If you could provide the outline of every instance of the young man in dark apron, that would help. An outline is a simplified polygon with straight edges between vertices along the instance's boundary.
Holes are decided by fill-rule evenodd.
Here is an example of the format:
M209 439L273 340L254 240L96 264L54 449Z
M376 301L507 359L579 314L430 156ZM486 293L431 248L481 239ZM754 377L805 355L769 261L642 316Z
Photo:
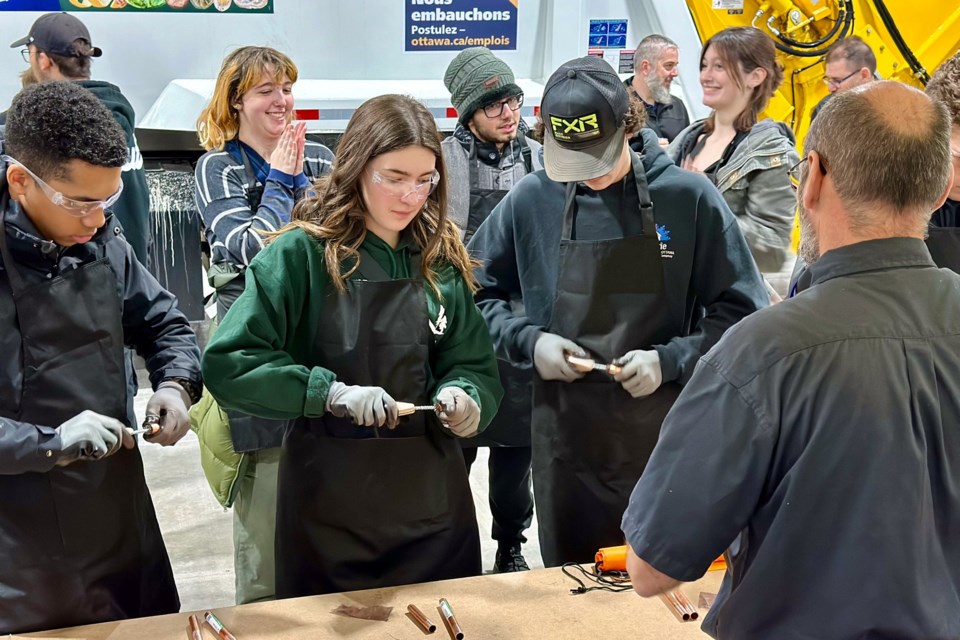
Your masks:
M462 240L467 243L476 230L513 186L532 171L541 169L541 144L525 136L526 125L520 117L523 95L509 66L484 47L474 47L461 51L448 66L444 80L459 115L459 123L452 135L442 143L450 191L448 216L460 227ZM499 544L493 568L495 572L510 572L529 569L520 547L526 540L523 533L531 524L534 508L531 480L530 424L533 369L517 367L500 358L498 362L500 378L506 392L497 415L484 432L477 437L460 441L468 471L476 459L478 447L489 446L489 502L493 521L492 536Z
M535 368L532 425L534 485L542 553L546 566L591 561L597 548L622 544L619 518L656 442L661 422L700 358L732 324L768 303L762 280L732 214L715 188L701 177L680 170L661 152L655 134L644 129L643 156L631 151L626 138L642 125L642 114L609 64L588 56L562 65L549 79L541 103L546 173L536 173L510 191L474 236L468 248L486 259L477 272L481 289L476 298L499 351L517 363L532 363ZM618 374L577 372L565 358L569 355L583 355L622 367ZM519 296L525 305L521 313L510 305Z
M5 129L0 174L0 358L0 533L0 635L175 612L180 609L177 591L144 476L140 453L129 433L123 345L134 348L145 358L155 392L148 402L147 413L159 416L162 432L151 440L167 446L176 443L188 430L187 410L200 391L199 350L186 318L177 310L175 299L141 266L108 209L121 190L121 170L127 151L122 130L105 107L89 91L69 82L49 82L27 88L14 99Z

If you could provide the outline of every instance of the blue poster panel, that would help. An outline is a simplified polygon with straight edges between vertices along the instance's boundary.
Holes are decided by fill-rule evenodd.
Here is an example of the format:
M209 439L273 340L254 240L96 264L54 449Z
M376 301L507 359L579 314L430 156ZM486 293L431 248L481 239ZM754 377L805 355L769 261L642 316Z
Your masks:
M484 46L493 50L515 50L517 46L517 20L519 0L405 0L405 51L455 51L474 46Z
M606 19L602 20L590 20L588 39L588 48L600 48L621 49L626 48L627 28L629 22L625 19L619 19L611 20Z

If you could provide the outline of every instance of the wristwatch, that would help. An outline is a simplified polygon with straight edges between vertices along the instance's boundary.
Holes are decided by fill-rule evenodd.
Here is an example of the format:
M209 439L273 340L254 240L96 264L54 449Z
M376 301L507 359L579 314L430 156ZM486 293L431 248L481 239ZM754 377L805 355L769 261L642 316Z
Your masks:
M169 377L163 379L160 383L169 381L177 384L182 387L189 397L192 405L200 400L202 393L202 385L185 378L175 377Z

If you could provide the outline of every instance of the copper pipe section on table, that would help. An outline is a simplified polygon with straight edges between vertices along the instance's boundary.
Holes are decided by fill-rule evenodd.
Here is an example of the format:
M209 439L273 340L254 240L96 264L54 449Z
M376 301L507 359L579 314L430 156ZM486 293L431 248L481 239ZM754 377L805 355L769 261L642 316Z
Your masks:
M408 613L413 620L425 633L430 634L435 633L437 626L427 618L419 608L412 604L409 604L407 608Z

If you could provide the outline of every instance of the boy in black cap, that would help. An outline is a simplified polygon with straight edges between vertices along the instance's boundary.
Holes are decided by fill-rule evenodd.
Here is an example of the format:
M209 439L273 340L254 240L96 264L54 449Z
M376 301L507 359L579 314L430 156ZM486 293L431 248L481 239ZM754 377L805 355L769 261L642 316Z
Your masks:
M461 238L466 242L512 187L532 171L542 169L539 143L526 137L527 126L521 117L523 94L510 67L485 47L475 47L462 50L451 62L443 78L459 115L459 123L453 134L442 142L448 185L448 216L461 228ZM468 470L476 459L478 446L489 446L489 500L493 521L492 536L499 543L493 569L498 573L528 570L521 545L526 539L523 534L532 522L534 502L531 490L530 403L532 372L530 367L518 368L503 360L498 360L501 381L507 393L493 422L478 437L460 440Z
M129 428L123 346L134 348L145 358L155 392L147 403L147 415L155 415L161 430L150 441L173 446L189 430L188 409L200 392L200 362L195 336L172 296L137 261L108 210L122 192L121 171L127 152L122 131L106 108L88 91L70 82L44 82L27 88L15 97L8 115L0 158L0 496L0 635L175 612L179 609L177 591L146 484L140 455Z
M124 130L128 152L123 168L123 194L114 207L114 213L122 225L125 237L134 249L138 260L145 265L149 265L149 193L143 168L143 161L134 132L135 114L133 108L117 86L107 82L90 80L91 58L102 56L102 49L93 46L89 31L79 19L66 12L42 14L33 24L28 35L12 43L11 48L23 47L24 56L39 81L68 80L76 82L96 95L111 111L114 117Z
M700 357L737 321L768 303L765 288L737 224L719 193L705 178L680 170L661 152L655 133L643 130L643 155L632 152L627 141L643 124L642 108L629 100L625 87L608 63L591 56L564 63L549 79L542 99L539 128L543 130L545 170L524 178L503 200L475 234L468 248L485 259L477 274L481 289L476 298L499 351L513 362L535 366L532 425L534 486L543 559L547 566L591 561L598 548L621 544L620 518L658 437L660 425ZM569 356L592 358L599 365L613 365L600 372L570 363ZM511 300L522 297L523 311L511 306Z

